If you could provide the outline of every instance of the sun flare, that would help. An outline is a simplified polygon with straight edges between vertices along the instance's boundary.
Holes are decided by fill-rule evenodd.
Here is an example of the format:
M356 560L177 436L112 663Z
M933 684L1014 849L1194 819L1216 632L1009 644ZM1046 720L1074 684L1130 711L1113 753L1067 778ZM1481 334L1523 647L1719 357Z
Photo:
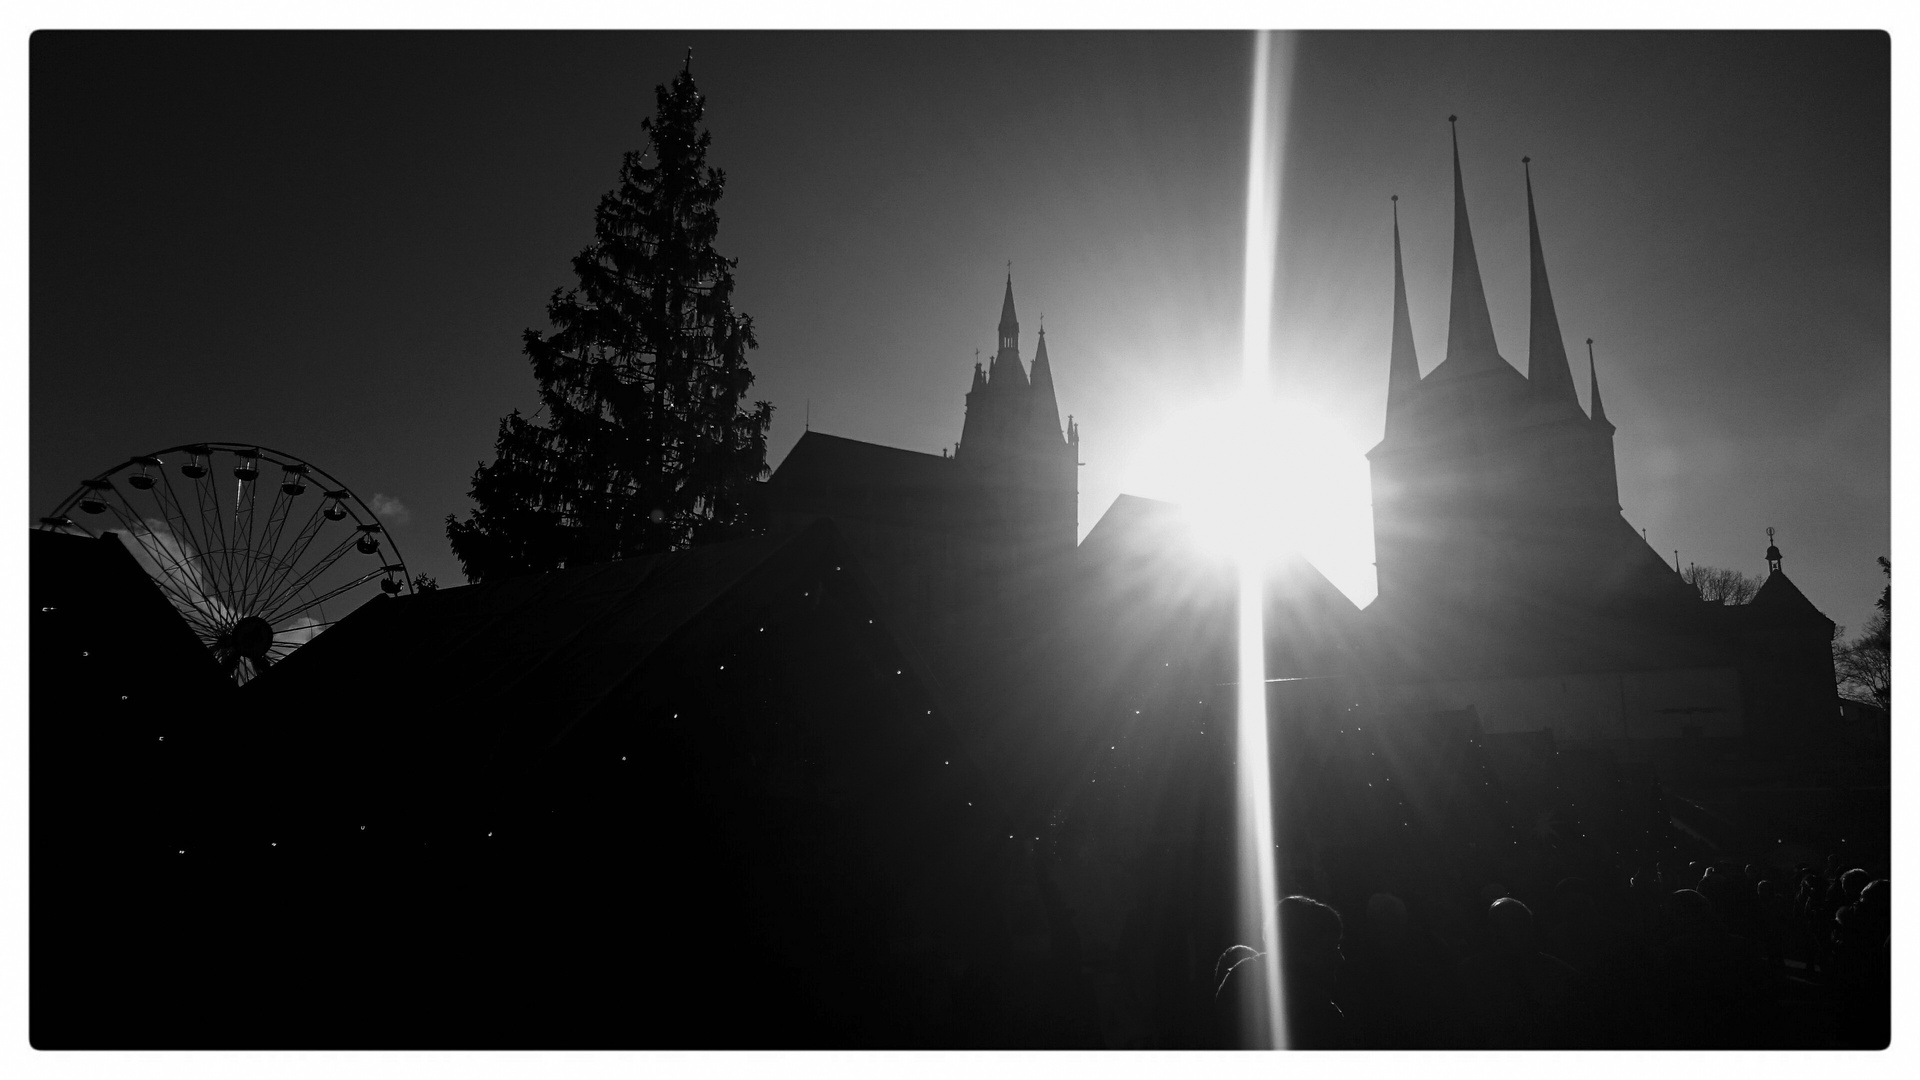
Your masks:
M1150 437L1137 447L1124 473L1126 492L1180 504L1197 548L1211 557L1233 557L1246 553L1271 559L1297 552L1359 606L1369 603L1375 595L1370 488L1364 443L1339 422L1335 409L1301 396L1275 395L1264 400L1235 395L1192 402L1171 411Z

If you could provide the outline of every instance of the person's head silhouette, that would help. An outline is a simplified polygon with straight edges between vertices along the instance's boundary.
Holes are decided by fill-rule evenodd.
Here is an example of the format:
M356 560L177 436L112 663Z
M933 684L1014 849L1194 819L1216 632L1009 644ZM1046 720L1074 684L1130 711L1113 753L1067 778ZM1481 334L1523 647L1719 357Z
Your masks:
M1533 952L1533 916L1531 910L1522 902L1509 896L1495 901L1488 909L1489 926L1495 946L1500 952L1517 955Z

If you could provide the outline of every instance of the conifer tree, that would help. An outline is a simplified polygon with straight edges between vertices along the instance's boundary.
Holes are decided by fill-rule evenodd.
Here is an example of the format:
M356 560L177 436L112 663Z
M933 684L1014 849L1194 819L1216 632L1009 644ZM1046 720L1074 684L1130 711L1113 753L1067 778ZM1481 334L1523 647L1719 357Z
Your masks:
M540 387L541 409L530 419L515 411L500 422L494 463L477 467L470 492L476 506L466 522L447 518L450 545L471 581L675 550L741 533L747 526L746 494L751 482L766 476L766 437L773 407L762 400L743 410L740 401L753 382L745 353L756 346L750 317L732 309L734 261L713 250L725 174L704 162L711 135L699 128L704 106L690 73L690 66L656 91L657 113L642 123L648 145L624 156L618 185L598 203L593 242L572 261L578 287L553 293L547 308L553 332L525 331L523 346Z

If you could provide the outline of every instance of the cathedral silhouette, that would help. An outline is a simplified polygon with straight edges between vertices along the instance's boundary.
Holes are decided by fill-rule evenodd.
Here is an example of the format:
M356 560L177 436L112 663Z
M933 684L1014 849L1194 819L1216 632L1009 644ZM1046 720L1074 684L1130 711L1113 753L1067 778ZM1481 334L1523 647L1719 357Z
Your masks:
M1299 610L1277 611L1279 626L1297 628L1284 652L1313 657L1270 674L1359 679L1379 700L1399 709L1474 709L1489 731L1553 731L1560 737L1615 740L1631 755L1659 753L1661 740L1696 737L1792 742L1827 736L1837 713L1828 643L1834 630L1769 556L1770 574L1752 604L1732 607L1709 601L1663 560L1621 513L1613 440L1589 340L1590 413L1581 408L1554 305L1529 173L1530 333L1525 376L1497 350L1455 146L1452 281L1446 357L1423 377L1415 351L1395 212L1391 351L1383 438L1370 452L1379 597L1363 612L1332 599L1340 594L1307 563L1291 559L1283 576ZM1076 550L1078 430L1070 420L1063 433L1044 330L1026 373L1009 275L991 365L974 369L961 441L952 457L909 452L808 431L766 486L775 531L825 516L857 552L898 632L931 657L930 667L957 688L967 685L997 643L1032 647L1049 608L1085 600L1088 574L1106 578L1099 589L1126 589L1098 553L1131 549L1135 574L1162 582L1186 574L1170 508L1123 496Z
M123 588L51 595L57 581L136 581L118 542L35 532L35 609L60 613L32 652L37 736L54 700L108 717L130 693L197 707L35 741L33 1042L48 1047L1197 1047L1223 1044L1212 1006L1214 958L1234 942L1235 581L1186 547L1176 506L1123 494L1077 544L1079 427L1062 417L1044 329L1026 362L1009 273L991 362L974 366L958 446L937 456L807 431L759 491L760 535L669 554L371 601L240 689L200 662L160 662L134 639L182 641L157 603L127 604ZM1453 274L1446 357L1422 377L1413 344L1396 216L1385 435L1371 453L1379 596L1363 612L1297 554L1274 558L1263 599L1279 884L1355 913L1389 889L1436 913L1483 911L1486 882L1541 896L1565 878L1751 851L1790 834L1811 845L1887 827L1870 809L1823 817L1779 800L1711 796L1791 782L1840 740L1827 620L1785 576L1779 550L1754 601L1736 608L1702 600L1622 516L1610 424L1589 352L1590 412L1581 409L1553 302L1529 178L1532 315L1526 375L1503 359L1492 333L1455 146Z

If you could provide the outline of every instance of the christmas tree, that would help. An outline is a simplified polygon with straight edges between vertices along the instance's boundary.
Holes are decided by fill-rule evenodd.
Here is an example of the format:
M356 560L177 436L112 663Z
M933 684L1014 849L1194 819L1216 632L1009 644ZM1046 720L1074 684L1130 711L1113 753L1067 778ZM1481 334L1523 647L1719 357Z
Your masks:
M540 387L541 408L531 419L514 412L501 421L494 464L477 467L470 492L476 506L465 523L448 515L448 540L471 582L668 551L743 533L747 524L746 492L767 473L765 451L772 406L762 401L743 411L740 401L754 380L745 353L756 346L750 318L732 309L734 265L713 249L725 174L705 164L711 134L699 129L704 106L690 72L690 65L657 91L657 115L641 123L648 145L624 156L618 186L602 198L595 213L595 240L572 261L578 287L554 293L547 307L553 332L525 331L524 348Z

